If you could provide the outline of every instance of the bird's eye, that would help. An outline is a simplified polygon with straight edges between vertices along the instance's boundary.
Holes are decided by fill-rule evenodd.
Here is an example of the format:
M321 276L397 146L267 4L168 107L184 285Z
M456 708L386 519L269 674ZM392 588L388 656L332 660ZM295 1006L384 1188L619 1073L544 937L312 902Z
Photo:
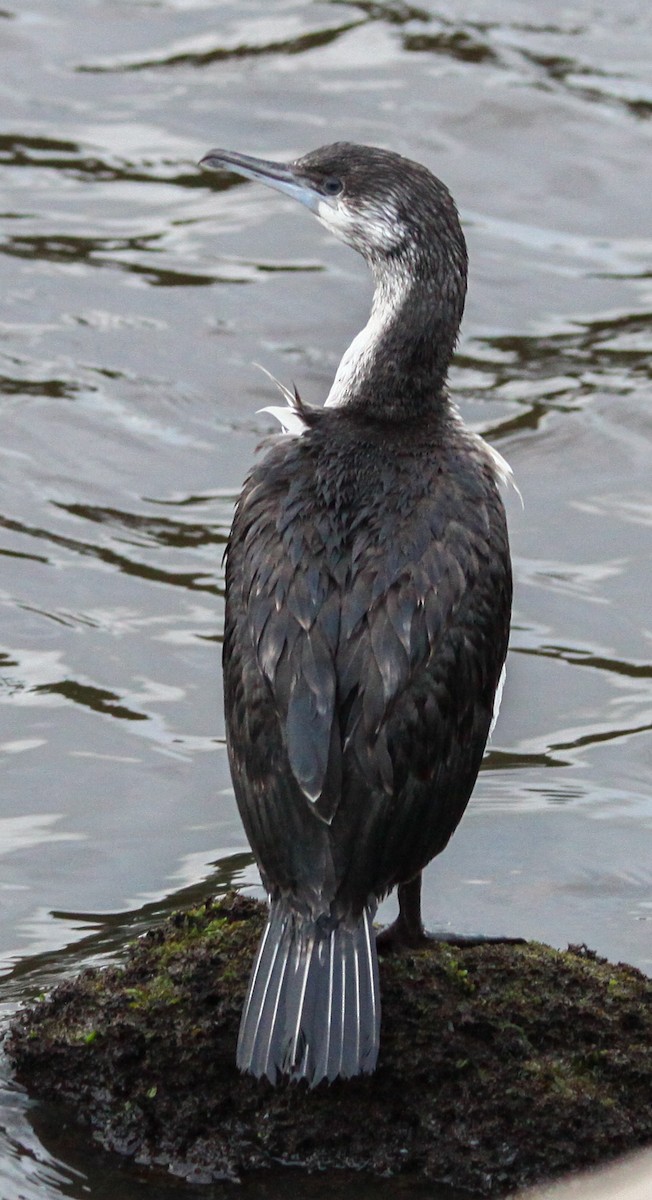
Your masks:
M327 177L322 184L322 189L325 194L332 196L338 195L343 189L342 181L336 177Z

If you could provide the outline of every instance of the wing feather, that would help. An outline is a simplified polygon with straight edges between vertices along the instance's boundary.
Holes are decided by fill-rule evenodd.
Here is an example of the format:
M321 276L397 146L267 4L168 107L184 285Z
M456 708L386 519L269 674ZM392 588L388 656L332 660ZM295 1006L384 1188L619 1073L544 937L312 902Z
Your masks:
M510 596L509 556L502 507L494 487L471 480L464 495L455 495L455 477L439 485L434 470L414 505L407 505L391 466L392 489L381 496L378 513L345 507L337 475L327 471L316 481L304 456L296 479L290 457L299 451L286 442L278 477L268 456L266 481L260 468L240 501L230 544L225 661L234 711L231 754L238 764L239 803L258 825L272 856L280 852L273 822L279 818L306 837L301 812L313 812L325 824L361 821L372 833L383 891L383 842L391 825L393 845L387 845L387 881L391 863L424 862L443 846L462 813L475 778L491 718L492 699L506 650ZM300 453L308 455L311 442L306 434L300 441ZM264 761L272 747L274 770ZM356 847L356 834L341 845ZM253 659L241 650L249 644Z

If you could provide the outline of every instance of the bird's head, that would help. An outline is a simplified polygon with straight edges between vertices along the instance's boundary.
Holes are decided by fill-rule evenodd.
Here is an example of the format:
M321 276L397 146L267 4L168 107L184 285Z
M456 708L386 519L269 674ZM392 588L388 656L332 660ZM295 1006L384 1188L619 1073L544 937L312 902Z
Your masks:
M290 163L279 163L221 149L211 150L201 161L201 166L210 169L228 170L262 183L296 199L310 209L329 230L363 255L374 269L383 273L390 265L423 260L438 260L466 276L466 249L455 204L445 185L426 168L393 152L378 148L339 141L315 150Z

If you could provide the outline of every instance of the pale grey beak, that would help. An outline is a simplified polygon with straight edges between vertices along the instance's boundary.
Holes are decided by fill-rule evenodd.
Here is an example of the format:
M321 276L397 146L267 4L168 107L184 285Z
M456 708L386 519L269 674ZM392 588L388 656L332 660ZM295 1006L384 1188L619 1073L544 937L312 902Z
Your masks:
M294 164L286 164L257 158L236 152L219 149L213 149L199 161L202 168L213 170L229 170L250 179L260 182L297 200L316 213L319 203L323 198L309 181L301 176Z

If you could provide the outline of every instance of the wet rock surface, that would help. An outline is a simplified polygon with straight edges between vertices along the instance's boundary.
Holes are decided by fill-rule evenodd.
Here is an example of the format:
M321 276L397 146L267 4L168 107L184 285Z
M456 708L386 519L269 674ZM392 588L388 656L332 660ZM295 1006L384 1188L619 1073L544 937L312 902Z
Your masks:
M107 1148L198 1182L233 1178L278 1161L311 1170L357 1168L377 1174L405 1172L490 1196L605 1159L652 1140L652 981L630 966L609 963L581 946L561 953L543 945L492 945L455 949L442 945L381 959L383 1018L379 1066L375 1076L308 1089L301 1085L270 1086L238 1074L234 1061L238 1024L251 964L264 919L264 907L247 898L234 894L172 917L132 945L124 965L85 971L18 1015L11 1028L7 1045L18 1077L32 1095L59 1102Z

